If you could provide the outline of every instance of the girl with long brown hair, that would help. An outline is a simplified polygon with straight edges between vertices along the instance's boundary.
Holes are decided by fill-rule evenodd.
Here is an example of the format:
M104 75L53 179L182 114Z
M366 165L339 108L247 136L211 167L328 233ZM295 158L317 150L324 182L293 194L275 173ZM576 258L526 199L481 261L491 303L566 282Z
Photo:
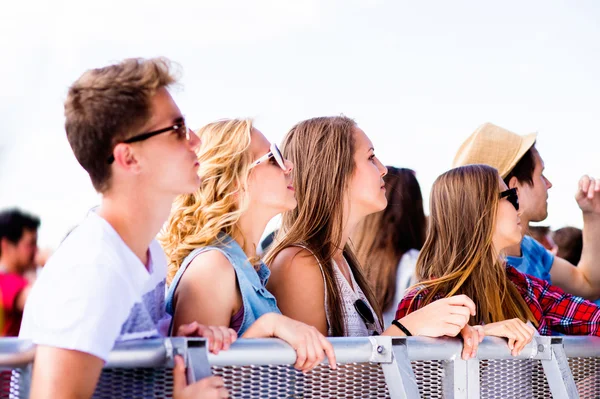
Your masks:
M313 327L281 315L274 297L264 286L269 277L269 270L256 254L256 246L269 220L277 214L294 208L296 204L291 177L293 165L282 157L276 145L270 143L249 119L229 119L210 123L198 131L201 142L198 154L202 184L194 193L178 196L161 240L169 261L168 280L169 286L166 299L167 312L173 315L172 331L177 331L180 325L193 322L212 325L228 326L244 338L275 336L286 340L297 352L296 368L306 371L315 367L328 355L331 367L335 368L335 356L331 344Z
M410 169L387 166L388 173L384 178L387 203L385 210L366 216L353 232L352 238L360 264L364 267L367 278L381 307L384 324L389 326L395 318L396 309L406 290L414 279L416 264L420 250L424 244L426 229L426 219L423 208L423 201L420 187L414 171Z
M266 259L273 272L268 287L276 297L282 313L316 327L319 331L330 336L356 336L382 333L384 329L378 304L349 242L350 232L366 215L383 210L386 205L385 189L382 179L387 170L374 155L373 144L353 120L346 117L321 117L299 122L286 136L282 145L284 156L294 163L293 177L298 207L283 214L282 226ZM465 327L466 321L476 311L473 302L465 296L458 296L437 302L399 321L385 330L388 335L457 335L462 329L477 341L477 332Z
M600 309L593 303L566 293L542 280L521 273L507 264L501 255L503 250L520 242L521 234L518 194L515 189L508 189L494 168L483 165L469 165L453 169L443 174L435 181L430 196L430 214L426 241L419 256L416 273L420 282L410 290L399 305L396 317L403 317L435 300L457 294L469 295L478 306L478 313L471 317L471 324L482 325L485 335L498 336L509 338L509 347L516 356L532 338L535 329L525 322L531 322L543 336L556 332L573 335L600 335Z

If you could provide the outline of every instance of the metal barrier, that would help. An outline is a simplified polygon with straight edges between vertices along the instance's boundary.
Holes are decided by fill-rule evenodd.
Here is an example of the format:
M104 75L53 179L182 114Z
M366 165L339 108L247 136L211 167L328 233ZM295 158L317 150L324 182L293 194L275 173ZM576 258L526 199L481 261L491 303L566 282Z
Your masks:
M112 352L100 379L94 398L162 398L171 396L173 356L180 353L188 365L188 381L194 381L210 374L222 375L233 398L493 398L600 398L600 337L538 337L517 357L512 357L504 339L488 337L480 344L477 358L465 361L460 358L462 343L456 339L366 337L361 338L331 338L338 361L338 370L331 370L325 363L305 375L291 366L295 361L295 353L290 346L277 339L238 340L231 348L216 355L208 354L203 340L182 338L136 341L118 345ZM14 339L0 339L0 398L27 398L35 346L27 342Z

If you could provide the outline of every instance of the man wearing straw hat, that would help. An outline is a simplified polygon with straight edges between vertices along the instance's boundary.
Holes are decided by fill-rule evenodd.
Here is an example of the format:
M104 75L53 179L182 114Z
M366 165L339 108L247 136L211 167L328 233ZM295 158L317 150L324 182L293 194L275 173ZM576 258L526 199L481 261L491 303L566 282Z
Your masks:
M527 227L529 223L543 221L548 216L547 207L548 189L552 187L551 182L543 175L544 163L535 146L537 133L521 136L490 123L484 123L460 146L453 163L453 167L471 164L486 164L496 168L510 190L515 187L520 207L520 217L523 226ZM600 182L588 176L583 176L580 180L575 198L583 214L584 225L583 234L584 244L581 259L576 267L564 259L556 257L528 235L524 235L520 245L506 251L508 264L527 274L537 277L561 288L567 292L591 300L597 300L600 296Z

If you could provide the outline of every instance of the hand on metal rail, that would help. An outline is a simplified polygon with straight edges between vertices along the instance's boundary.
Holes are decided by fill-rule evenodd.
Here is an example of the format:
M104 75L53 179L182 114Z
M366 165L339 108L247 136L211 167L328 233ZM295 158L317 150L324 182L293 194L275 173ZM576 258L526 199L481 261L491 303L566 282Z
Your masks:
M483 327L479 325L471 326L467 324L461 331L460 334L463 339L463 343L462 359L467 360L476 356L479 343L483 341L485 334Z
M173 399L206 399L229 398L229 394L227 390L224 386L224 382L222 378L217 376L208 377L187 386L185 363L181 356L175 356L174 360L173 377Z
M513 356L519 355L525 346L532 341L533 337L537 330L532 326L525 323L517 318L483 325L485 335L508 338L508 346Z
M218 354L222 350L226 350L230 348L231 344L237 340L237 333L232 329L221 326L207 326L194 322L193 323L182 325L178 328L176 336L187 337L202 337L207 339L209 351L214 354Z
M468 322L471 315L475 315L475 305L471 299L465 295L458 295L438 300L431 303L413 312L408 314L399 320L414 336L426 336L431 337L450 336L454 336L458 335Z
M242 337L247 338L274 337L282 339L292 346L296 352L297 358L294 367L303 372L307 372L318 366L322 362L326 356L332 369L336 369L336 359L333 347L323 334L322 334L314 327L279 314L269 313L260 317L246 332Z

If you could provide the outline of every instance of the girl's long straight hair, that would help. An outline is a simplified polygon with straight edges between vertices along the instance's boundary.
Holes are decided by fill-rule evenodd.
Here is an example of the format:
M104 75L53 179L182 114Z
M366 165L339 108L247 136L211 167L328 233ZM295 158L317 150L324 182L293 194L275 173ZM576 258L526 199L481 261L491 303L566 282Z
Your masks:
M421 251L416 268L417 278L422 281L414 287L420 287L426 290L424 304L431 303L436 296L448 297L459 294L466 294L477 304L477 312L471 321L477 324L496 322L519 317L523 322L530 321L537 325L537 321L514 284L508 280L505 264L494 249L492 241L495 227L500 188L500 178L496 169L485 165L468 165L453 169L443 174L434 182L430 196L430 215L426 241Z
M322 266L324 275L327 300L329 327L333 336L344 336L346 319L340 289L337 284L333 262L333 257L341 244L344 225L344 208L343 199L348 189L350 180L355 168L354 158L355 146L354 136L356 125L352 119L342 116L316 118L300 122L290 130L284 139L282 146L283 156L294 163L293 180L298 204L297 208L283 214L282 225L266 258L266 263L270 265L279 252L288 247L301 244L309 248ZM345 245L343 252L357 283L376 312L381 324L381 312L357 259L349 245Z

